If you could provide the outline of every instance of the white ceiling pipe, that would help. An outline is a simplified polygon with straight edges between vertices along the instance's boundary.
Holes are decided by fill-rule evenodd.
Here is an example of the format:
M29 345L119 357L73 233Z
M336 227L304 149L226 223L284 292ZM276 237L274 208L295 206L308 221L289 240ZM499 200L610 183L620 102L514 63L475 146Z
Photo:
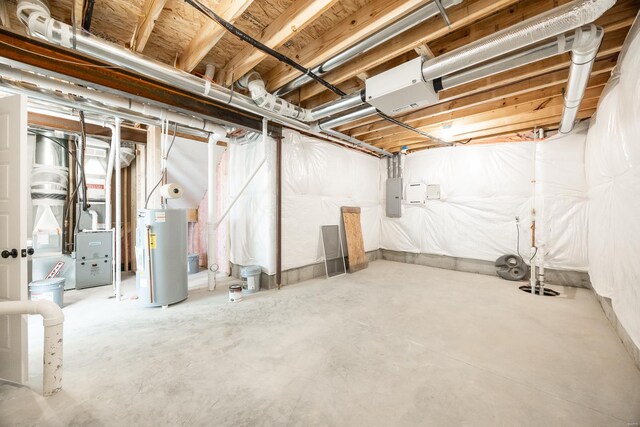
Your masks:
M115 231L114 235L115 249L115 297L118 302L121 298L121 256L122 222L121 218L122 202L121 173L121 158L120 154L121 142L121 119L115 116L115 123L112 135L112 147L115 151L114 167L115 171Z
M216 145L218 141L226 136L226 129L219 125L218 128L212 131L209 137L207 150L208 168L208 172L207 181L208 185L207 194L207 228L208 232L207 255L208 279L208 288L210 292L216 289L216 274L219 269L217 262L217 227L216 223L217 203L217 194L216 190L217 182L217 164Z
M439 77L464 69L491 59L572 30L581 26L589 24L598 18L615 4L616 0L576 0L574 1L540 14L455 50L424 62L422 68L423 77L425 81L431 81Z
M584 97L593 65L595 59L603 37L604 32L602 28L592 25L591 28L581 29L577 30L572 51L568 82L564 96L564 106L559 128L559 133L568 133L573 129L579 109L581 103Z
M220 103L229 104L238 109L261 116L266 117L270 120L297 130L311 133L321 138L325 138L344 145L356 145L385 156L391 156L390 152L382 150L351 137L335 132L324 134L313 129L309 124L260 108L251 98L209 82L205 80L157 61L152 61L114 44L105 41L88 33L79 33L75 34L70 26L51 17L48 8L43 7L39 0L19 0L18 5L18 17L27 27L31 35L39 37L68 48L73 48L94 58L132 71L179 88L194 94L207 97Z
M47 300L29 301L4 301L0 302L0 315L10 315L37 314L42 316L44 329L43 374L43 392L44 396L50 396L61 390L62 386L63 362L63 326L64 316L60 307L54 302Z

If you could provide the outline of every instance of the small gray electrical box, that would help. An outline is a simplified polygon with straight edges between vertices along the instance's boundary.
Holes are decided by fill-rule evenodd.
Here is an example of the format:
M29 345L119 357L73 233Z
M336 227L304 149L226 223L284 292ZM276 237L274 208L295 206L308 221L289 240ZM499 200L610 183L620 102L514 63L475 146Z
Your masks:
M388 178L386 182L386 216L392 218L401 218L402 196L402 178Z
M441 185L437 184L426 185L426 195L428 200L437 200L441 198L440 186Z
M99 231L97 232L81 232L76 234L76 289L112 284L112 233L109 231Z
M423 58L419 57L366 80L366 101L373 106L387 114L392 115L411 111L434 104L440 99L433 86L432 82L424 82L422 75L422 68Z

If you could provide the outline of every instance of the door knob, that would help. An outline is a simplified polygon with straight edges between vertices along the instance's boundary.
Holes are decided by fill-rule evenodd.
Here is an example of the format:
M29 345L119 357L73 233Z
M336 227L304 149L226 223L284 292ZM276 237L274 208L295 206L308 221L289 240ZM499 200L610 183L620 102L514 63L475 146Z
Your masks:
M10 251L8 250L3 250L0 255L3 257L1 258L9 258L10 256L13 258L17 258L18 256L18 252L15 248Z
M30 248L27 248L27 255L33 255L35 251L34 250L32 247L28 247Z

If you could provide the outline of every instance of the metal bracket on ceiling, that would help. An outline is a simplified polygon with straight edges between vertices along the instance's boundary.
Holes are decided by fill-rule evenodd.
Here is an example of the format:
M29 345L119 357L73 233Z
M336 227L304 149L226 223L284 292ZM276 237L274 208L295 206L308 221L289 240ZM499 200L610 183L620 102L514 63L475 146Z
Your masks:
M450 30L451 28L451 22L447 14L446 15L446 11L441 2L441 0L433 0L436 5L438 8L441 16L447 25Z

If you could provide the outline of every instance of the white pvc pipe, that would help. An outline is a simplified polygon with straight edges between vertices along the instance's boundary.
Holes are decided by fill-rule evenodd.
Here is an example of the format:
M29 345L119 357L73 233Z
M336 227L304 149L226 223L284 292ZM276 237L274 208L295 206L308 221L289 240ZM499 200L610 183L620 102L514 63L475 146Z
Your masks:
M122 238L121 221L122 197L121 180L121 160L120 155L121 133L121 119L116 116L112 142L115 152L114 166L115 170L115 231L114 235L115 249L115 297L118 302L121 297L121 242Z
M37 301L4 301L0 302L0 315L38 314L42 316L44 329L43 373L43 392L44 396L50 396L58 392L62 387L63 359L63 326L64 316L60 307L52 301L44 300Z
M208 143L208 167L207 214L207 224L208 236L207 253L208 275L208 290L213 291L216 287L216 274L218 270L217 259L217 234L216 213L217 207L216 198L217 194L216 190L217 180L217 164L216 145L218 141L226 136L226 128L219 126L215 132L211 132Z
M113 136L115 133L115 129L113 125L108 125L108 127L111 131L112 135L111 145L110 146L109 155L106 172L105 183L105 230L112 230L112 220L111 189L112 191L111 184L115 159L115 151L113 141Z
M538 270L538 280L540 288L540 296L544 296L545 271L544 264L544 257L545 245L541 243L538 247L538 262L537 266Z

